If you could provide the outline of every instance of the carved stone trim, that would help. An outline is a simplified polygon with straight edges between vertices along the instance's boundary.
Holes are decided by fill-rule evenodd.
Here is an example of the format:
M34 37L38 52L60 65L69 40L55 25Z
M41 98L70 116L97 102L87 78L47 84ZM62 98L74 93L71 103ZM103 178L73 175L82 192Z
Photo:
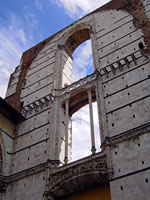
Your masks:
M103 157L93 157L93 160L91 159L81 163L76 163L76 165L71 165L67 167L65 166L60 169L58 169L53 173L50 174L49 181L49 188L47 192L45 193L48 195L53 195L55 198L64 196L76 191L84 189L94 184L99 184L104 183L109 181L109 173L107 167L106 156L101 156Z
M136 138L137 137L146 133L149 133L150 131L150 123L147 124L142 126L135 129L130 130L125 133L123 133L119 135L109 138L110 137L105 138L105 139L102 145L103 149L106 146L112 146L118 143L124 142L124 141Z
M25 118L28 113L29 113L31 114L34 109L35 111L36 112L40 109L41 111L43 107L45 104L48 108L49 103L52 104L53 104L54 100L54 96L51 94L49 94L29 104L22 108L22 114Z
M6 182L8 184L19 180L25 178L29 176L31 176L35 174L39 173L46 170L48 168L52 169L52 172L54 168L55 169L60 165L60 161L56 160L49 160L46 162L36 166L23 171L19 172L15 174L13 174L9 176L0 176L0 184L4 182L4 183Z

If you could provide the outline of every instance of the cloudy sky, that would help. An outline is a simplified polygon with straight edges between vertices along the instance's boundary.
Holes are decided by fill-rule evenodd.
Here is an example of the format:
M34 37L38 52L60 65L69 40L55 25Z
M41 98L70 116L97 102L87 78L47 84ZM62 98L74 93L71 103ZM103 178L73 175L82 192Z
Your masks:
M21 55L24 51L48 37L70 24L74 21L80 18L95 9L108 2L110 0L18 0L5 0L1 1L0 12L0 96L4 98L10 73L12 73L15 68L19 63ZM73 116L73 158L75 159L90 154L90 138L89 125L88 108L87 106L83 108ZM91 47L90 41L87 41L76 50L73 55L74 59L73 64L73 81L75 81L82 77L93 72L92 62ZM94 105L95 128L97 145L98 149L100 145L99 138L96 105ZM76 148L80 146L83 148Z

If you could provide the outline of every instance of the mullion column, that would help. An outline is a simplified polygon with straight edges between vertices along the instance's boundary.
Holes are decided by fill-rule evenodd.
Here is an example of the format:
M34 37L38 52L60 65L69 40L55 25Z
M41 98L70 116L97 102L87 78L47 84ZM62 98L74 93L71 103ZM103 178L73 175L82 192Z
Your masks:
M94 127L93 112L92 104L92 100L91 89L89 89L87 90L88 94L89 106L90 118L90 122L91 136L91 143L92 149L91 147L92 154L95 154L96 150L95 146L95 142Z
M64 161L66 165L68 162L68 129L69 115L69 99L66 99L65 102L65 158Z

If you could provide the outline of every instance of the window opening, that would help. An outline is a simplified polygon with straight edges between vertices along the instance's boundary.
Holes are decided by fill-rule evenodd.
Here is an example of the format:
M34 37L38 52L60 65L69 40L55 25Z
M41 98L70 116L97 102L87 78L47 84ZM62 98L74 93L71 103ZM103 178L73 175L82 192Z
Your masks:
M145 48L144 47L144 46L142 42L139 43L139 48L140 50Z
M84 42L74 51L72 57L73 55L72 72L72 80L73 82L77 81L82 78L86 77L88 75L92 74L94 71L93 59L92 55L91 40L92 39L90 39L85 42Z
M91 146L90 123L89 109L89 105L86 105L79 110L73 114L72 119L72 161L74 161L83 158L92 154L91 150ZM94 125L95 139L96 153L100 151L100 139L99 126L98 119L97 106L97 102L93 103L92 102L93 108Z

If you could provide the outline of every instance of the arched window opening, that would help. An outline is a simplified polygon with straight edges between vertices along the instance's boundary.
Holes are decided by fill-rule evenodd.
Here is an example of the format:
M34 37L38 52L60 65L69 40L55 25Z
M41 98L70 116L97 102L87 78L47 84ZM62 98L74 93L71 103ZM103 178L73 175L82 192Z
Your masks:
M85 105L87 106L82 107L79 111L75 112L72 117L72 161L74 161L85 157L91 155L91 146L90 119L89 109L89 105ZM93 104L93 108L94 126L95 140L96 152L99 152L100 150L100 137L99 128L98 117L97 108L97 104L96 102L91 104Z
M80 45L73 53L72 58L73 56L72 71L72 81L74 82L91 74L94 72L93 61L92 52L91 43L91 39L88 40Z
M61 46L62 45L59 46L61 53L61 58L60 67L61 65L63 70L62 77L62 83L61 87L63 88L66 87L74 82L91 74L94 72L93 57L92 52L90 32L91 32L89 28L85 28L81 29L80 28L71 34L65 42L65 44Z

